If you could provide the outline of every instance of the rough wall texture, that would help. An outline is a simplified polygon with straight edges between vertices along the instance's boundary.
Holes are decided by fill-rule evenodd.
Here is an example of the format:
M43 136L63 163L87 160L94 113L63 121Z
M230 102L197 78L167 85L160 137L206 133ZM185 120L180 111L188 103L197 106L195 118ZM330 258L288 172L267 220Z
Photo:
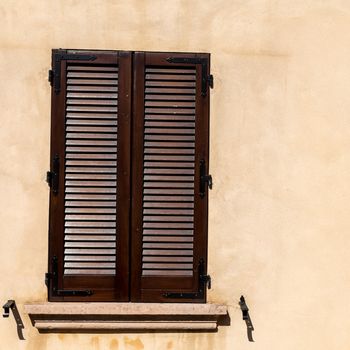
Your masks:
M349 70L350 48L350 2L342 0L243 0L123 0L97 1L59 0L3 0L0 5L1 28L0 35L0 102L1 106L0 211L1 238L0 251L0 303L15 297L21 310L24 302L46 300L46 291L43 281L47 258L47 234L48 192L44 175L49 163L49 136L50 90L47 80L51 48L93 48L168 51L204 51L212 53L212 71L216 79L211 101L211 170L215 183L210 196L210 255L209 270L214 280L209 300L229 304L232 326L221 328L217 334L207 334L39 335L25 316L27 341L18 341L13 319L0 319L0 349L53 350L57 349L164 350L230 349L291 350L329 349L348 350L350 345L349 297L350 285L350 224L348 204L350 200L350 79ZM255 343L248 343L237 302L242 293L246 296L255 328Z

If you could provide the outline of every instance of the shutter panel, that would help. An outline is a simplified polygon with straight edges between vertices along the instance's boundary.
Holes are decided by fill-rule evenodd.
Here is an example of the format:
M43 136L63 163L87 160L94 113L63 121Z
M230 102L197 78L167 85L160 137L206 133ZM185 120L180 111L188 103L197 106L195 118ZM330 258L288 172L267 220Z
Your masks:
M132 248L134 255L132 261L132 284L131 297L133 301L196 302L205 302L205 290L200 293L201 275L205 275L207 255L207 192L200 196L200 175L201 161L208 169L208 93L202 89L203 74L208 74L209 55L146 53L135 53L134 64L134 139L133 143ZM205 62L204 70L202 65L193 62ZM198 59L191 62L187 59Z
M131 71L131 53L53 50L54 83L52 94L52 129L51 158L57 157L59 163L58 186L57 194L52 190L50 196L50 266L52 277L50 292L50 300L82 300L86 301L103 300L128 300L128 274L130 173L130 121ZM87 295L70 293L66 290L88 290L92 292ZM57 273L53 270L52 259L57 259ZM58 294L56 289L64 291Z

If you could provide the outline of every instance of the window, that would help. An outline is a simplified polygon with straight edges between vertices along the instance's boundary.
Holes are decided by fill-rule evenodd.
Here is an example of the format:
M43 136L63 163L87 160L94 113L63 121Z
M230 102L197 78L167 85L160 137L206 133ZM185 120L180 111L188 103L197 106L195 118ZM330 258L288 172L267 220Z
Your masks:
M50 77L52 85L51 158L51 171L47 174L50 187L49 236L49 272L47 276L50 301L122 301L145 302L206 302L207 238L207 218L208 202L207 187L211 179L208 175L209 101L209 54L68 50L53 50Z

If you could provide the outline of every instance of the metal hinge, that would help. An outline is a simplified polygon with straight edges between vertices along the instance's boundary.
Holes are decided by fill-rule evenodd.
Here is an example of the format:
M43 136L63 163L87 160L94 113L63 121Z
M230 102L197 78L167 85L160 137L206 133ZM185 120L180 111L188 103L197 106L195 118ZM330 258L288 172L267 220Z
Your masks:
M51 87L53 84L54 76L54 72L52 69L48 71L48 82L49 80Z
M207 286L208 289L211 289L211 276L209 275L201 275L200 278L202 283L206 286Z
M48 183L49 187L52 187L52 184L53 172L49 171L47 171L46 176L46 182Z
M52 162L52 171L48 171L46 174L46 181L52 190L55 195L58 193L59 179L59 158L58 154L55 154L55 155Z
M200 196L203 197L205 196L206 188L207 187L210 189L212 189L213 184L212 177L211 175L207 174L207 172L205 160L201 159L203 160L200 160Z
M52 274L50 273L45 273L45 284L47 288L50 288L50 281L52 278Z
M211 279L210 275L207 275L204 273L205 269L204 259L200 259L198 267L198 284L199 282L198 291L196 292L168 292L163 294L164 297L169 298L177 298L190 299L204 299L205 295L205 292L206 288L211 289Z
M48 79L51 84L53 87L56 94L60 93L61 85L61 61L64 60L75 60L92 61L96 59L97 57L93 55L76 53L69 53L68 54L66 50L54 50L53 55L53 61L52 66L53 64L52 70L49 70L49 77Z
M212 88L213 86L213 76L209 74L208 67L209 66L208 62L208 58L188 57L169 57L165 59L170 63L187 64L201 64L202 71L201 74L202 78L201 85L201 93L202 97L207 95L208 86Z
M51 265L52 273L46 273L45 276L45 283L48 289L49 290L50 290L52 285L52 295L55 296L89 296L93 294L93 290L74 290L58 289L58 258L55 256L53 256L51 261Z
M207 79L208 83L208 85L210 88L214 88L214 79L213 75L210 74Z

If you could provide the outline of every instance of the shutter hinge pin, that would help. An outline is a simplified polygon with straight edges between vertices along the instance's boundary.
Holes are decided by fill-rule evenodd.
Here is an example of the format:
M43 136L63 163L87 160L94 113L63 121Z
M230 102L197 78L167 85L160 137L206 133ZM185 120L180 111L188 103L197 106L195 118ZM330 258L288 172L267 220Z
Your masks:
M210 74L207 79L208 83L208 85L210 88L214 88L214 80L213 75Z
M55 154L55 155L52 162L52 171L47 171L46 176L46 181L48 184L50 188L52 188L53 193L55 196L58 192L59 178L59 158L58 154Z
M203 281L203 284L207 286L208 289L211 289L211 276L209 275L202 275L200 276L202 283Z
M52 69L48 71L48 82L49 80L51 87L53 84L54 76L54 72Z
M52 181L53 173L51 171L47 171L46 176L46 182L47 182L49 187L53 186L52 185Z
M209 189L212 189L213 185L212 176L208 174L207 175L207 171L205 161L203 158L201 161L200 159L200 196L203 198L205 196L206 190L205 190L207 185Z
M45 284L47 287L48 289L50 286L50 281L52 277L52 274L50 273L45 273Z

